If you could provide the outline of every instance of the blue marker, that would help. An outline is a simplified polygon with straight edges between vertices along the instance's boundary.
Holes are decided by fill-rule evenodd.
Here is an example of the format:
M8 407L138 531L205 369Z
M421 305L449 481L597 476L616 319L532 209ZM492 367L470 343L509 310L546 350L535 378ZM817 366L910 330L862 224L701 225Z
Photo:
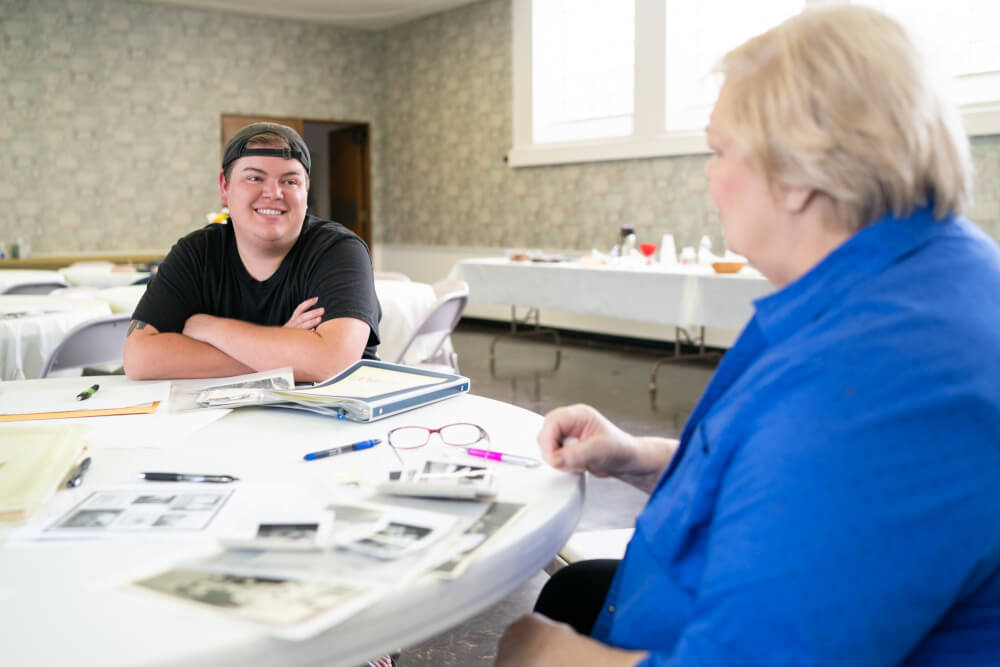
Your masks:
M365 449L370 448L380 443L381 439L371 439L330 449L308 453L304 456L304 460L309 461Z

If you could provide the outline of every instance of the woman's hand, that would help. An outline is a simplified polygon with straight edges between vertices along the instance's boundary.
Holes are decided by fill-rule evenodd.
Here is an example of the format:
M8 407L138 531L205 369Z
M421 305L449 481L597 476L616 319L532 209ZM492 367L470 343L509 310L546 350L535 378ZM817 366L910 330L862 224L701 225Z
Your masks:
M573 473L589 472L599 477L614 476L645 490L649 490L669 463L678 444L676 440L656 437L635 437L621 430L589 405L577 404L555 409L547 415L537 438L543 458L554 468Z

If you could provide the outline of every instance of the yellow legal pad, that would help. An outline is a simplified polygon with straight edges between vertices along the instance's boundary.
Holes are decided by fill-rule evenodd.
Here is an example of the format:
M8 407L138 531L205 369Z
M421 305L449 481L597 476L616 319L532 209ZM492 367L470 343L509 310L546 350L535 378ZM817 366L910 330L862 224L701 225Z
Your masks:
M65 481L86 450L86 426L79 424L67 424L35 427L7 427L0 429L0 522L10 523L24 520L51 497Z

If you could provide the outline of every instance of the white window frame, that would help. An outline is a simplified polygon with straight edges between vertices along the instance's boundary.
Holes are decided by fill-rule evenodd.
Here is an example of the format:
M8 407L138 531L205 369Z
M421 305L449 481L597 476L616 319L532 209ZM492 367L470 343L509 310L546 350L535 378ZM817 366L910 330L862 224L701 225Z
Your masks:
M512 0L513 42L513 146L506 156L510 167L522 167L672 156L705 154L709 153L704 131L667 132L665 127L666 73L665 19L666 5L662 0L635 0L636 33L635 40L636 55L635 100L633 132L630 136L539 144L534 143L532 127L532 49L531 28L532 0ZM1000 92L996 101L962 107L963 121L970 136L1000 134ZM806 0L807 4L814 3L842 2L848 0Z

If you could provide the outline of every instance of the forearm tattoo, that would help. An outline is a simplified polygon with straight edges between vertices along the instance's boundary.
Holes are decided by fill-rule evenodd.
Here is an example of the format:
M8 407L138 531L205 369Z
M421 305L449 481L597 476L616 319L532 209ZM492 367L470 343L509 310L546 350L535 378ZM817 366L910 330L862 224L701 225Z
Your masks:
M144 329L149 324L139 320L132 319L130 323L126 336L127 337L132 334L134 330L139 329Z

